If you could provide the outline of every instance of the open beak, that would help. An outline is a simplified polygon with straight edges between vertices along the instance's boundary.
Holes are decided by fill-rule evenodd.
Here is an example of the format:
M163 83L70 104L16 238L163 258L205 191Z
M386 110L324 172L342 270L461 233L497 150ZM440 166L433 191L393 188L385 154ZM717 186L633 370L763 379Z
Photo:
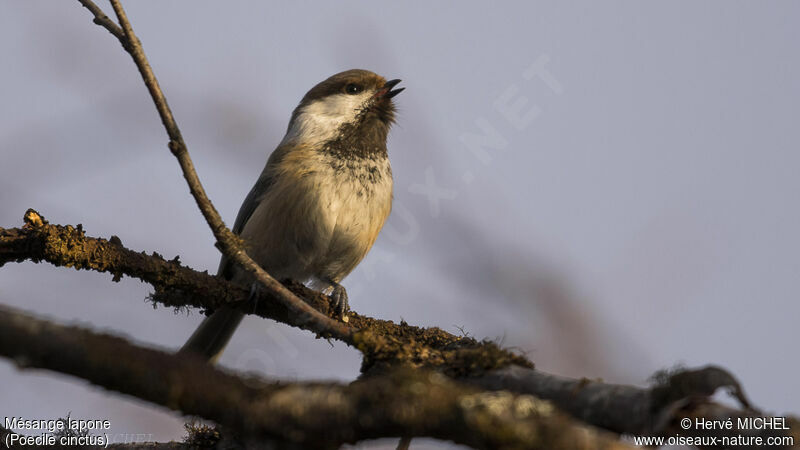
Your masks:
M401 88L392 90L392 88L402 81L399 79L392 79L394 80L387 81L382 88L378 91L378 95L389 100L404 90L406 88Z

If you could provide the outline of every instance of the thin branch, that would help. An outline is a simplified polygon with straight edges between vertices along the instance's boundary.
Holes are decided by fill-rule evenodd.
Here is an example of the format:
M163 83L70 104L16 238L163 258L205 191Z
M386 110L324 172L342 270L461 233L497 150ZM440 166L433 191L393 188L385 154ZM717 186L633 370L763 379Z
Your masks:
M338 321L320 313L290 291L271 276L249 257L243 249L239 238L227 228L220 215L209 199L198 177L179 129L145 54L140 41L136 36L121 4L118 0L110 0L122 28L123 37L113 32L133 59L152 98L170 140L168 146L178 161L191 193L214 235L223 254L252 274L258 282L273 294L305 327L323 336L334 337L349 343L356 342L353 329ZM85 7L91 0L79 0ZM112 30L103 23L98 23L107 29Z
M187 414L193 414L212 420L243 437L275 439L310 447L331 447L381 437L422 436L448 440L478 448L517 448L550 449L595 448L620 449L630 448L610 434L579 425L548 402L526 395L517 395L506 392L485 392L455 382L436 372L405 369L365 378L350 384L315 382L284 383L253 378L245 379L219 370L192 356L180 356L134 345L118 337L94 333L84 329L58 325L0 305L0 354L13 360L20 368L43 368L83 378L99 386L136 397Z
M119 40L123 45L124 48L127 44L123 30L115 23L94 3L90 0L77 0L94 15L94 23L106 29Z
M142 45L135 33L119 0L109 0L120 23L124 35L123 39L128 43L127 51L133 59L153 100L166 131L172 143L181 147L181 152L187 152L180 130L173 116L170 108L144 52ZM206 195L201 185L199 189L203 196ZM194 172L193 168L190 172Z

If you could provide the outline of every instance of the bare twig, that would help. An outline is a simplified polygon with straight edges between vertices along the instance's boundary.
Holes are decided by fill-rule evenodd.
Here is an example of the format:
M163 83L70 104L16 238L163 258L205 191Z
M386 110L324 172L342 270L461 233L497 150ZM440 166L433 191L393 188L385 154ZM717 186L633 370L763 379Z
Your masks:
M208 197L195 170L186 145L166 99L147 59L140 41L136 36L119 0L110 0L121 26L123 33L122 37L104 20L98 20L98 15L103 12L90 0L78 0L95 15L95 23L111 31L120 41L125 49L132 57L152 98L170 140L168 146L178 161L193 197L212 231L223 254L252 274L264 288L274 293L275 297L309 329L323 336L335 337L350 343L354 342L354 332L352 328L317 311L295 295L271 276L246 254L241 245L239 238L227 228L220 215Z
M116 24L94 3L90 0L77 0L94 15L94 23L105 28L123 44L124 48L127 44L123 30Z
M548 402L526 395L517 395L506 392L485 392L457 383L438 373L418 370L400 370L362 379L350 384L315 382L269 382L256 378L244 379L219 370L192 356L180 356L133 345L121 338L94 333L80 328L57 325L0 305L0 354L14 360L21 368L43 368L83 378L95 384L188 414L194 414L212 420L246 438L266 438L317 448L331 448L341 444L382 437L421 436L450 440L477 448L516 448L551 449L596 448L619 449L630 448L610 434L579 425Z

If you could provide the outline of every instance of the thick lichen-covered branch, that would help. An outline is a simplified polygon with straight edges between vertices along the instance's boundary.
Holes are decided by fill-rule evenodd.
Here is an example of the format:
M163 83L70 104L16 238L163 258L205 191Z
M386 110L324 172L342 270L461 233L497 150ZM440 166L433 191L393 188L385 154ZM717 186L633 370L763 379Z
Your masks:
M179 356L133 345L118 337L94 333L84 329L59 325L35 318L6 307L0 307L0 354L13 360L22 368L42 368L80 377L102 387L133 396L187 414L195 414L214 421L244 437L272 439L313 447L334 448L342 444L381 437L404 436L425 436L449 440L478 448L530 448L553 449L591 448L629 448L611 435L578 425L548 402L528 395L482 391L456 382L440 373L422 370L402 369L363 378L350 384L319 382L285 383L243 378L224 372L190 356Z
M227 304L237 307L245 312L307 329L306 323L293 314L267 290L257 302L249 302L249 290L220 278L182 266L177 258L168 261L159 255L133 251L124 247L118 238L104 239L87 236L81 226L50 225L37 211L30 210L24 215L25 227L0 230L0 264L30 260L36 262L45 261L55 265L111 273L116 281L124 275L140 279L156 288L152 301L171 307L191 306L211 310ZM347 326L353 339L344 341L360 350L364 356L364 371L386 366L405 365L440 369L452 375L479 373L511 365L531 367L531 363L521 355L501 348L492 342L481 342L469 337L457 337L438 328L421 328L402 323L398 324L351 313L351 319ZM295 294L321 313L331 318L334 314L327 297L296 282L286 281L287 285Z

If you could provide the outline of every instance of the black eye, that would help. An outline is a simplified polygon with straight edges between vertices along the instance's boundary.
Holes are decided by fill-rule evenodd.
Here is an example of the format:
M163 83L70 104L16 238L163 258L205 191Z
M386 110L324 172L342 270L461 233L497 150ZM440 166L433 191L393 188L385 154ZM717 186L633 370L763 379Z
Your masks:
M346 85L344 89L346 93L352 95L360 93L363 89L363 87L357 84L351 83Z

